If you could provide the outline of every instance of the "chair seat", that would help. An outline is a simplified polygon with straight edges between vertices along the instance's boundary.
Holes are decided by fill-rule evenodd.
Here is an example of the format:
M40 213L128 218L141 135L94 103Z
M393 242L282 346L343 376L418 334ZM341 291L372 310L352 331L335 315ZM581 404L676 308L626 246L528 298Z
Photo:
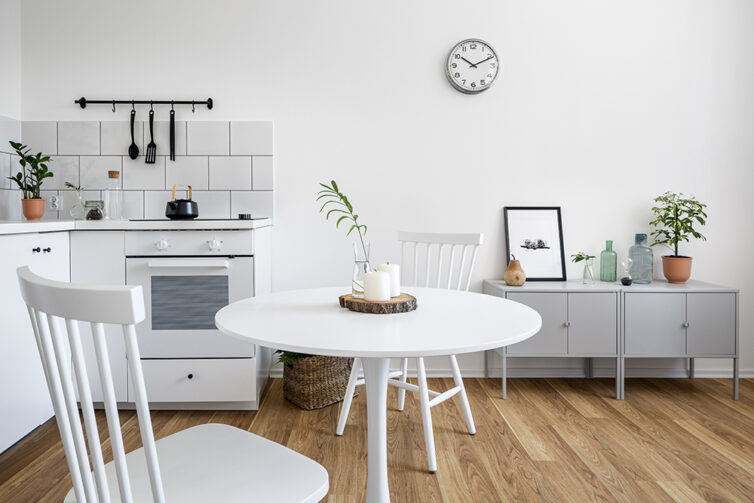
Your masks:
M324 498L329 488L328 472L318 463L286 447L246 431L224 424L204 424L184 430L157 441L156 445L166 501L183 503L202 502L316 502ZM140 448L126 455L134 502L152 502L152 496L144 451ZM105 466L112 502L120 501L115 466L111 461ZM65 498L64 503L77 502L72 489Z

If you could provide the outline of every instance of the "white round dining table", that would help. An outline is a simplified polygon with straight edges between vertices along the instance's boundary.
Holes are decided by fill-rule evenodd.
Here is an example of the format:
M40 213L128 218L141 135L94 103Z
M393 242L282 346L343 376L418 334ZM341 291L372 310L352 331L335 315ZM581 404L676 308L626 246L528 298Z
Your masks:
M386 410L389 364L391 358L435 356L468 353L503 347L522 341L536 334L541 328L541 317L536 311L520 303L490 295L432 288L405 288L405 292L417 297L417 310L408 313L392 314L370 314L353 312L339 306L338 297L349 290L339 287L286 291L237 301L217 311L215 321L218 329L226 334L270 348L308 354L362 358L367 396L368 460L367 503L389 502L386 430Z

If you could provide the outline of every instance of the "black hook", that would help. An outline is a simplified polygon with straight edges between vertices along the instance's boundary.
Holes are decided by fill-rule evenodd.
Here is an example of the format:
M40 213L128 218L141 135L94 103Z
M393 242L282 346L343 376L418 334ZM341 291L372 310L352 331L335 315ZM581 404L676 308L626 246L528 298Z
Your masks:
M136 101L132 100L132 110L135 111L135 102Z
M113 113L116 112L115 101L116 100L113 100L112 105L112 109Z
M192 113L195 113L195 103L196 102L192 101Z
M174 103L175 102L171 101L171 111L174 111Z
M153 111L153 103L154 102L150 101L150 111Z

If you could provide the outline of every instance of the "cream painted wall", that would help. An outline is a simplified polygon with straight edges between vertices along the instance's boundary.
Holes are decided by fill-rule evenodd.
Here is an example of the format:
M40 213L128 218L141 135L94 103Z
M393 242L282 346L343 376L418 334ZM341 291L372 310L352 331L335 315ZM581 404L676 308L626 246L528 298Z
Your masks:
M754 372L754 328L751 251L754 228L748 204L754 178L754 3L749 0L514 1L480 0L471 4L446 1L378 2L318 1L123 2L30 0L23 2L23 120L126 120L126 108L113 115L107 107L80 109L72 103L75 97L215 98L215 110L179 111L178 120L274 120L276 129L276 209L273 282L275 290L348 283L351 253L341 233L318 214L314 198L318 182L335 178L351 198L370 230L374 261L398 261L397 230L484 231L488 242L481 251L473 287L479 289L482 278L501 277L505 259L501 208L505 205L562 205L566 252L600 251L609 238L623 257L635 232L647 232L651 198L667 189L692 193L709 204L708 242L688 245L684 251L695 256L694 277L741 287L743 370ZM467 96L450 89L442 67L451 45L465 37L482 37L496 48L504 62L498 82L482 96ZM731 369L729 362L698 363L699 370ZM463 360L466 371L480 370L482 360L477 355ZM579 277L579 267L569 266L569 277Z
M21 115L21 0L0 0L0 117L15 119L20 119ZM4 127L0 123L0 128ZM3 128L0 131L5 132Z

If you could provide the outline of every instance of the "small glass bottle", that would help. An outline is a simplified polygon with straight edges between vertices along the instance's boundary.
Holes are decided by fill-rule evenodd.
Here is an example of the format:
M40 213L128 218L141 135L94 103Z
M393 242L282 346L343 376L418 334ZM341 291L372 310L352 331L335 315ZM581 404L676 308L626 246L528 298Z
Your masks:
M647 284L651 283L653 275L653 251L647 244L647 235L643 233L639 233L635 235L635 244L629 248L629 257L632 261L630 267L630 276L635 284Z
M354 254L354 266L352 278L352 296L355 298L364 298L364 286L365 276L371 269L369 262L369 256L370 244L361 242L359 243L354 242L353 246Z
M600 259L600 280L604 282L615 282L617 279L617 253L612 248L613 240L606 240L606 249L601 252Z
M104 197L105 209L104 214L106 219L111 220L122 220L123 202L123 197L120 180L120 171L108 171L108 182L106 190L104 192Z
M103 201L99 200L87 200L85 204L86 214L86 220L101 220L103 217L103 210L104 205Z
M74 194L74 201L71 207L69 212L71 217L75 220L80 220L84 219L86 212L83 199L82 193L80 190L76 190Z

